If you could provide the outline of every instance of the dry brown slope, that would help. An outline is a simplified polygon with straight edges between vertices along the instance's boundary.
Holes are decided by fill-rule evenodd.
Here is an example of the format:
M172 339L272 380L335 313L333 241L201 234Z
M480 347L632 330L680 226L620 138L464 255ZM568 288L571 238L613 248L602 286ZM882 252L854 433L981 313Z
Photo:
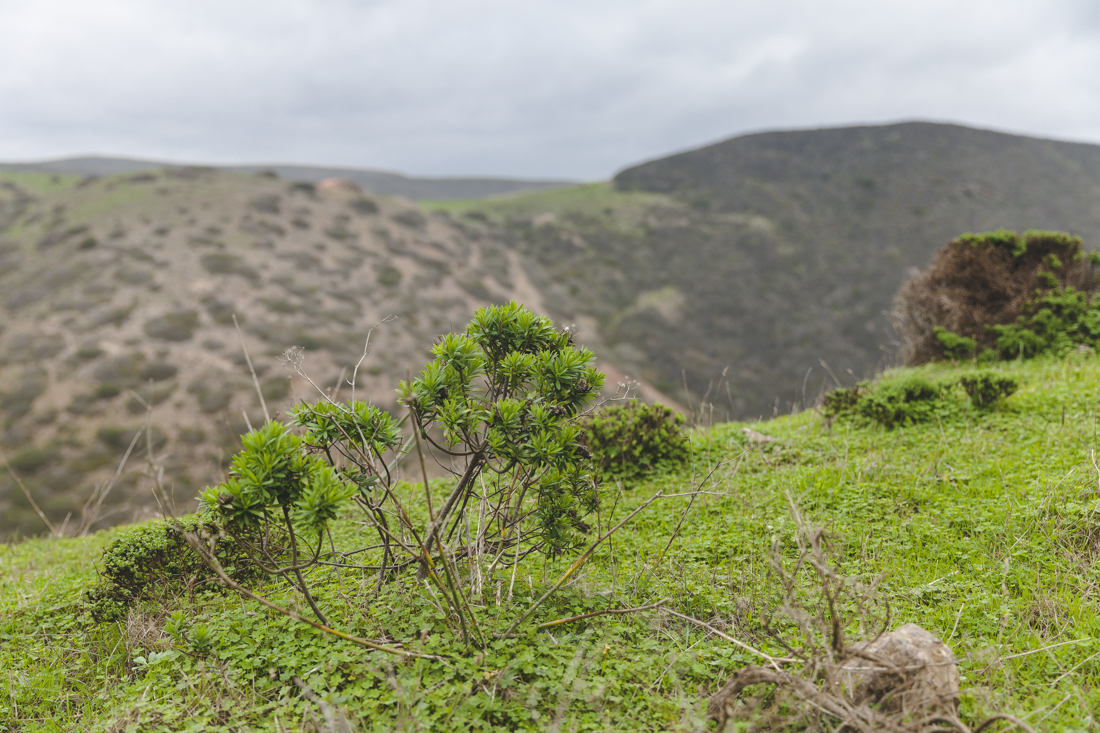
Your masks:
M358 361L369 329L390 315L398 317L373 333L371 353L358 373L358 395L390 408L397 380L423 367L435 335L464 325L477 306L521 296L527 279L502 245L446 218L427 215L408 200L375 198L352 190L327 190L270 179L193 168L83 180L42 174L0 173L0 444L51 519L78 522L83 504L95 487L110 478L146 412L139 396L153 405L154 445L178 498L187 501L204 485L220 480L244 427L243 411L254 424L263 418L231 318L237 314L271 409L280 410L299 398L316 399L316 389L283 367L281 356L290 345L306 347L305 368L320 386L330 390ZM146 516L156 507L137 463L122 476L109 501L110 523ZM0 539L43 528L6 471L0 478Z

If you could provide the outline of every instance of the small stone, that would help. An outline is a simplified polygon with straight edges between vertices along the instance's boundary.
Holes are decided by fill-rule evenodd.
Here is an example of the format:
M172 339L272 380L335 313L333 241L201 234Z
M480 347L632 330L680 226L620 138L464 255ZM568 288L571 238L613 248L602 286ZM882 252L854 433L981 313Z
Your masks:
M764 444L773 442L777 440L775 437L764 434L747 427L743 427L742 432L747 436L748 442L756 444Z
M923 716L935 713L957 714L960 682L956 659L950 648L937 637L915 624L910 623L873 641L853 644L851 649L866 655L850 658L841 668L841 683L855 704L872 704L885 713L917 714Z

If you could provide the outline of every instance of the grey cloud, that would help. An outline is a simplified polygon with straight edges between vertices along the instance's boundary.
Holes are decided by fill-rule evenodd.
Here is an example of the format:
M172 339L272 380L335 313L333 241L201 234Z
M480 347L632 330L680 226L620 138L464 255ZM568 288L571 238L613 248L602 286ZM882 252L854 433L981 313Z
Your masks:
M751 130L916 119L948 120L1032 134L1100 141L1100 23L1093 3L1028 0L996 2L811 2L630 1L407 0L403 2L257 1L165 3L44 1L0 4L0 159L26 159L95 152L214 162L255 161L309 162L395 169L416 174L470 174L600 178L631 162Z

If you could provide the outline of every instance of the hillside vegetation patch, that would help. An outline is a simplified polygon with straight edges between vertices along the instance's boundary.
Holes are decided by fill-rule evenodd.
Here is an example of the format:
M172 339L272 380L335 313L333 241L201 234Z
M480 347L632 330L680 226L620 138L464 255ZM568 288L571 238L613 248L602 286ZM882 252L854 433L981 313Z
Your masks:
M937 252L929 267L905 283L896 297L893 318L903 346L900 355L906 364L919 364L938 359L960 359L977 357L983 360L1031 357L1048 350L1061 355L1078 344L1096 345L1100 340L1100 254L1085 252L1081 238L1058 232L1028 231L1021 235L1001 229L995 232L963 235Z
M1016 379L991 370L970 370L949 379L931 379L920 373L902 371L886 373L873 382L861 382L849 388L838 388L823 396L822 412L828 421L844 417L878 424L890 429L936 420L967 418L971 412L982 413L998 407L1020 387Z

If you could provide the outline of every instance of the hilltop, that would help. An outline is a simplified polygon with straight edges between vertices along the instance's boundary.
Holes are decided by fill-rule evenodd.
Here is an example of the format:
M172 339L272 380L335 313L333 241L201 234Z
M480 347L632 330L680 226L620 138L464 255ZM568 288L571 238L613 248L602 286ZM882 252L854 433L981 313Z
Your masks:
M400 196L410 199L477 198L572 185L569 181L526 180L520 179L477 177L412 177L392 172L346 167L292 165L286 164L254 164L250 165L204 166L219 171L246 173L271 173L293 182L317 183L325 179L336 178L350 181L376 194L388 196ZM41 172L83 176L104 176L187 167L160 161L99 156L88 156L24 163L0 163L0 170Z
M625 169L608 185L602 184L481 201L426 203L470 225L481 225L529 259L528 269L554 315L591 324L620 366L688 404L709 395L717 414L746 419L813 404L823 389L852 382L892 363L895 337L887 315L898 287L942 245L966 231L1052 229L1079 234L1090 249L1100 244L1100 146L1043 140L942 124L908 124L752 134Z

